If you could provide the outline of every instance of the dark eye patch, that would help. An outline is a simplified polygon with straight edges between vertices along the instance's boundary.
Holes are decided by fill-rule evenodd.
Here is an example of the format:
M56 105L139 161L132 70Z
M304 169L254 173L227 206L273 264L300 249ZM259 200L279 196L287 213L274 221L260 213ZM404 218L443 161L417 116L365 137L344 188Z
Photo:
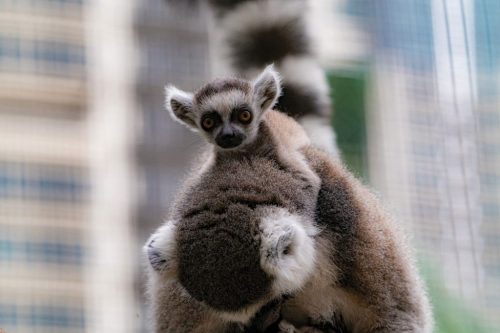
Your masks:
M214 111L210 111L203 114L200 120L200 124L201 128L205 130L205 131L211 131L215 128L222 123L222 119L218 113L219 112ZM208 128L204 126L205 122L206 119L210 119L213 121L213 125L209 128Z
M253 119L253 114L250 107L248 105L244 104L239 106L232 109L231 116L231 121L234 122L238 122L246 125L250 123ZM245 113L250 115L250 116L248 120L244 118L242 119L241 115Z

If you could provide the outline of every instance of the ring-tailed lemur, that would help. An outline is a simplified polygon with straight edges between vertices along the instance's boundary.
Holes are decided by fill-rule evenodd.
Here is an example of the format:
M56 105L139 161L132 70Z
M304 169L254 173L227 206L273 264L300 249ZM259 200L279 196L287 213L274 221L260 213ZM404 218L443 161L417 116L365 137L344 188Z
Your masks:
M168 88L167 105L175 119L202 133L214 147L202 169L188 180L174 207L169 221L157 230L144 247L150 264L149 281L157 332L260 332L270 328L301 332L305 331L390 332L430 332L432 324L428 301L403 239L374 196L347 172L338 162L310 145L305 134L291 118L270 110L280 92L279 80L272 68L268 68L252 83L234 79L215 81L203 87L195 95Z
M315 54L308 19L308 0L206 0L213 13L209 31L210 43L215 64L215 72L219 75L235 74L245 78L252 78L267 64L274 63L281 75L283 82L283 91L276 108L299 121L315 145L337 157L338 153L335 141L335 133L330 125L331 106L329 88L324 71L321 67Z

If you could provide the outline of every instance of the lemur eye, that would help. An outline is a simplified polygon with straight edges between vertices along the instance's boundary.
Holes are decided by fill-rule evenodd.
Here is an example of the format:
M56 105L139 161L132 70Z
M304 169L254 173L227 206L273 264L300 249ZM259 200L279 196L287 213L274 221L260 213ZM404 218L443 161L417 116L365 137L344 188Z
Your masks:
M245 124L246 124L250 123L252 119L252 115L250 111L246 110L243 110L239 112L238 117L239 121Z
M215 124L215 122L213 118L209 117L205 117L202 121L202 125L203 129L208 130L210 130Z

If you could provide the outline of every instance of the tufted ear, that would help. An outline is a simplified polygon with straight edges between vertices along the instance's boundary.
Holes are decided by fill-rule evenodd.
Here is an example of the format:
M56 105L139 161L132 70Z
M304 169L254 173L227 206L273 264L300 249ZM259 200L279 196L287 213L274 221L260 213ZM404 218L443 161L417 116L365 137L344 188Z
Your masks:
M197 129L193 107L193 94L188 92L183 91L173 86L167 86L165 89L166 95L165 106L167 110L171 115L173 119L187 126L192 130L196 131Z
M154 234L150 237L144 246L143 250L153 270L171 277L175 274L176 270L176 245L175 241L176 235L176 225L174 221L168 221L163 225L157 229Z
M280 77L277 71L275 71L273 65L268 65L260 75L254 80L253 85L253 95L254 101L257 107L259 107L262 113L273 107L276 103L281 93L281 88Z
M274 292L278 295L293 292L301 288L310 276L315 266L315 252L314 237L317 233L317 229L313 227L312 223L302 216L292 214L283 208L266 212L260 223L261 237L260 257L261 268L274 278L273 285Z

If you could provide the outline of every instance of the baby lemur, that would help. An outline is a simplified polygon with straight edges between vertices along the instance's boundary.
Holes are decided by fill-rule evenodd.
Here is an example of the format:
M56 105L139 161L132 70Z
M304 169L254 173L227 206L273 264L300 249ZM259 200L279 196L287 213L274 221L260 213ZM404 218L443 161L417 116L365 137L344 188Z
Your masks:
M279 77L272 67L268 67L252 82L235 79L218 80L205 85L193 95L171 87L167 88L167 108L175 119L200 132L214 146L199 169L190 176L175 203L168 221L153 234L144 247L149 261L148 285L155 332L262 332L266 331L301 332L431 332L432 324L428 301L424 289L401 237L372 194L356 180L336 161L310 145L307 135L294 120L272 109L280 93Z

